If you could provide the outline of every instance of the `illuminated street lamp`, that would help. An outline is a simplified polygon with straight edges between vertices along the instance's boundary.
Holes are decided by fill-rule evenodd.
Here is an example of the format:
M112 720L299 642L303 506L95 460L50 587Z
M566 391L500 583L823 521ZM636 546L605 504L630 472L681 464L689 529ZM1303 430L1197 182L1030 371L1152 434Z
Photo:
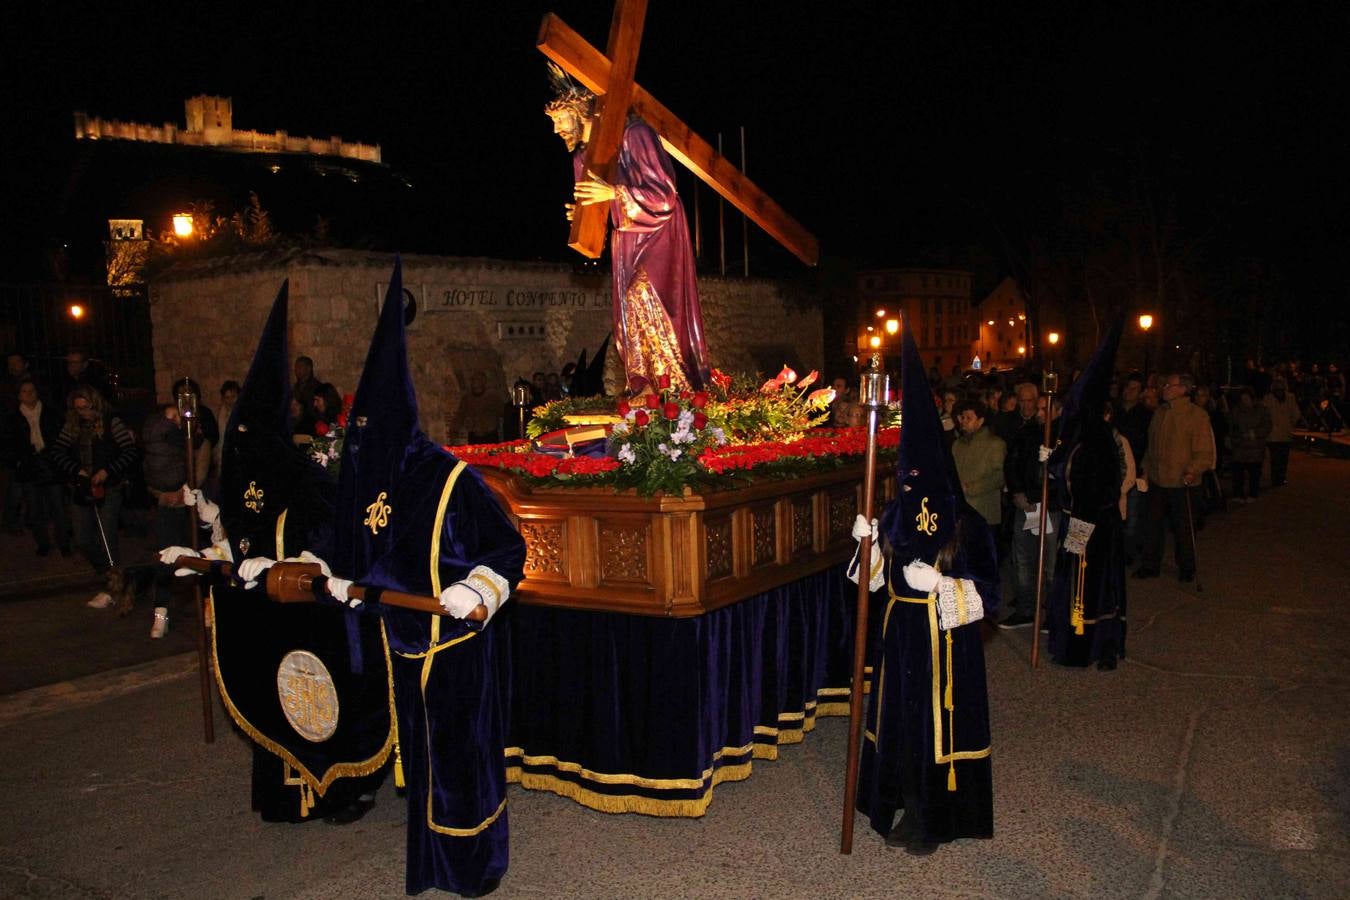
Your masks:
M898 319L892 319L887 320L885 324L885 329L888 334L893 335L897 334L900 327L900 323Z
M188 238L192 236L194 231L193 217L190 212L182 212L173 214L172 218L173 230L176 236L183 238Z
M84 306L75 302L69 306L67 311L69 316L76 321L82 320L85 315L86 311Z
M870 337L868 344L874 350L880 348L882 341L881 337L878 335L874 335Z
M884 318L886 314L886 310L882 308L878 308L875 314L877 318Z
M1025 356L1026 352L1026 345L1019 345L1017 352L1018 352L1019 356Z

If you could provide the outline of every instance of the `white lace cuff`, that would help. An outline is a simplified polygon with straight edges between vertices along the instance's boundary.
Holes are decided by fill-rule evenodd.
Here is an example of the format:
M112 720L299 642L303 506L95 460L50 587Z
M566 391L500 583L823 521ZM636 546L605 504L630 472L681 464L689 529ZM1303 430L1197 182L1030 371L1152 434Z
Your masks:
M976 586L972 580L947 576L941 576L936 591L939 630L946 631L980 620L984 617L983 603Z
M471 589L480 596L482 602L488 609L489 617L496 612L509 596L510 590L507 580L488 567L480 565L471 570L465 578L459 583Z

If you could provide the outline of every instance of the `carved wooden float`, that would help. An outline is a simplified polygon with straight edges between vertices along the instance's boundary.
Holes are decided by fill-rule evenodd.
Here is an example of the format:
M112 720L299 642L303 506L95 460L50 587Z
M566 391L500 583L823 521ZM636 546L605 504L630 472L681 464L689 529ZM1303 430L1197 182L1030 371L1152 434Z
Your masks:
M849 560L857 546L850 533L862 499L863 465L860 461L835 471L785 481L768 481L736 489L671 496L647 497L606 488L530 487L509 471L485 467L479 471L513 517L527 545L525 576L514 595L521 603L652 616L691 617L737 602ZM895 490L894 466L884 465L877 475L876 515Z

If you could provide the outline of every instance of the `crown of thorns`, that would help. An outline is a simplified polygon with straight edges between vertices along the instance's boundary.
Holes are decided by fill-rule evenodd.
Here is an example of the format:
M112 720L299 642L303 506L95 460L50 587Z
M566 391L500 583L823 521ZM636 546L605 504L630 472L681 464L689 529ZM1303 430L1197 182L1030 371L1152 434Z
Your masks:
M548 73L550 85L555 98L545 105L545 113L551 113L567 109L573 110L582 116L589 116L594 108L595 94L575 81L555 63L548 62Z

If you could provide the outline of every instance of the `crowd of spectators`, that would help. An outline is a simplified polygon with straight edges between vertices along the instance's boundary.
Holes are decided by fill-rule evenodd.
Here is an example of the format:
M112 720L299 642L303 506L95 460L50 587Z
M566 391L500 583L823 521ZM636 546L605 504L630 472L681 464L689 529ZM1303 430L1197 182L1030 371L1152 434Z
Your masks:
M25 353L9 352L0 393L0 500L3 504L3 529L10 534L30 532L37 557L81 555L106 585L87 604L97 610L119 605L124 614L134 606L136 585L152 586L155 608L151 637L163 637L177 587L170 571L151 560L123 559L121 536L136 513L156 546L192 544L184 487L190 481L211 498L218 490L226 425L239 395L241 383L232 379L222 383L215 398L206 398L197 382L188 376L175 381L169 396L141 417L117 408L115 392L81 349L66 355L63 374L49 379L39 378ZM336 387L317 378L310 358L296 358L292 409L295 440L303 443L335 427L344 402ZM188 478L186 444L188 429L178 399L188 394L195 398L192 433L195 471Z
M1230 386L1197 379L1192 373L1118 373L1110 386L1106 417L1114 430L1120 463L1120 514L1124 524L1126 559L1137 579L1160 575L1168 531L1172 534L1177 576L1182 582L1195 579L1194 531L1203 528L1207 513L1256 502L1264 488L1279 487L1287 481L1289 456L1298 429L1334 435L1345 433L1348 408L1342 367L1290 362L1267 368L1250 362ZM1017 629L1032 624L1039 551L1039 503L1041 499L1047 398L1037 383L988 373L942 380L934 371L930 385L967 501L986 519L995 535L1008 586L1009 610L999 626ZM838 395L829 424L836 426L861 424L858 405L850 395L846 378L834 379ZM1065 500L1050 475L1047 540L1060 529ZM1058 393L1052 408L1049 448L1057 441ZM1053 579L1054 549L1046 555L1046 581ZM1066 390L1077 372L1059 386Z

